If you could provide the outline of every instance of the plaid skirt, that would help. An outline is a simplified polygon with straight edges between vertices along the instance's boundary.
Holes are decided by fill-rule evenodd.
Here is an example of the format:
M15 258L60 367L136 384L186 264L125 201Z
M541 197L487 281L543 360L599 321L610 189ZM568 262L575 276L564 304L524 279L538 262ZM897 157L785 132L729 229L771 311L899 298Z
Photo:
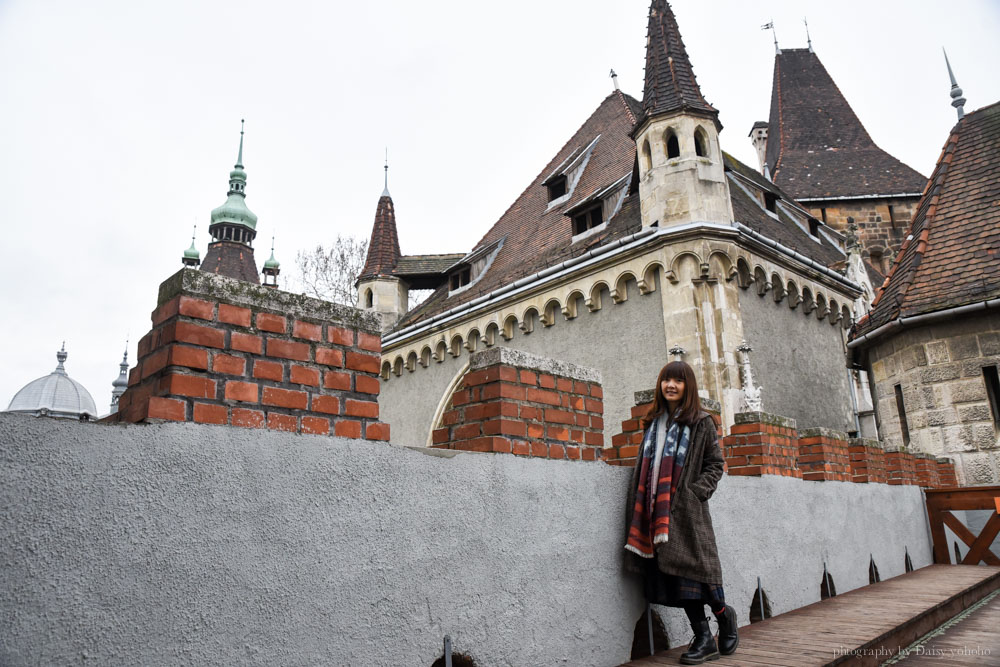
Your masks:
M644 591L646 599L649 603L673 607L682 607L687 603L700 601L711 606L713 603L724 604L724 592L722 586L701 582L684 577L662 573L658 568L655 558L645 559L644 582Z

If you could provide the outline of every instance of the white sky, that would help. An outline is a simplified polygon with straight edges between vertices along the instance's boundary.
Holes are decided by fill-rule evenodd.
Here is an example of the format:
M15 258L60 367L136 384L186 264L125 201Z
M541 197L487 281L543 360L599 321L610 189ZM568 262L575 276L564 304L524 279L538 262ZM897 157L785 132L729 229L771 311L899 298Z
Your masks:
M403 254L468 251L612 89L608 71L615 68L623 91L641 99L648 1L512 0L505 2L185 2L0 0L0 227L5 258L0 303L4 323L0 356L0 410L26 382L52 371L60 341L67 340L69 374L87 387L105 413L127 333L132 362L137 340L148 331L159 283L175 272L197 222L199 248L204 256L210 210L225 201L229 170L235 161L240 117L246 119L247 204L258 216L257 261L263 264L274 232L286 282L297 250L328 241L339 232L368 236L382 187L384 146L389 145L390 180ZM759 26L773 18L783 47L805 47L802 17L808 17L814 48L878 145L927 176L955 120L941 49L945 45L971 111L1000 99L1000 3L993 1L714 2L677 0L673 7L703 94L721 111L723 148L754 167L758 165L747 135L753 122L768 117L773 61L771 35Z

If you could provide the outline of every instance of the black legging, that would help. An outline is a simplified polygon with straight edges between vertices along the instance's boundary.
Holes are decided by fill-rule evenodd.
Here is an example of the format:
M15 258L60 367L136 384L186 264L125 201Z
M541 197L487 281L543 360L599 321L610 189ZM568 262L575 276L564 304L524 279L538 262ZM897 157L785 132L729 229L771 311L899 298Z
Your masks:
M706 619L704 611L705 602L697 601L689 601L684 604L683 608L689 620L692 624L699 623ZM709 605L713 613L718 616L724 611L725 607L724 603L712 601Z

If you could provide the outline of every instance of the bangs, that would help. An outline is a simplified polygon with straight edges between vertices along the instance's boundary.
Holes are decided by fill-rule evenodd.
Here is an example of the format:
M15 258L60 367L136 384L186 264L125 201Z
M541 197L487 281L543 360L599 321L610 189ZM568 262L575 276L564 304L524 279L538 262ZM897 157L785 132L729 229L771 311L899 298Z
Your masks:
M672 379L686 381L688 380L687 363L680 361L674 361L667 364L664 368L661 375L661 379Z

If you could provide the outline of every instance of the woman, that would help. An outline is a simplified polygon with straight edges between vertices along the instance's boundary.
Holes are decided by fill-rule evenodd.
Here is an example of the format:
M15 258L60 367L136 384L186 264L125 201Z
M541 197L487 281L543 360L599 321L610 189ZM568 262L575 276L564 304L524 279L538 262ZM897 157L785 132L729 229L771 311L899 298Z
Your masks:
M652 406L643 419L644 438L633 472L627 504L626 546L630 569L643 572L645 595L650 603L684 608L695 635L688 651L680 657L681 664L697 664L733 653L738 643L736 612L724 602L721 570L708 503L724 471L724 461L717 442L716 427L713 418L701 409L696 380L692 369L686 362L674 361L663 367L658 376ZM718 647L711 633L704 609L707 603L719 622Z

